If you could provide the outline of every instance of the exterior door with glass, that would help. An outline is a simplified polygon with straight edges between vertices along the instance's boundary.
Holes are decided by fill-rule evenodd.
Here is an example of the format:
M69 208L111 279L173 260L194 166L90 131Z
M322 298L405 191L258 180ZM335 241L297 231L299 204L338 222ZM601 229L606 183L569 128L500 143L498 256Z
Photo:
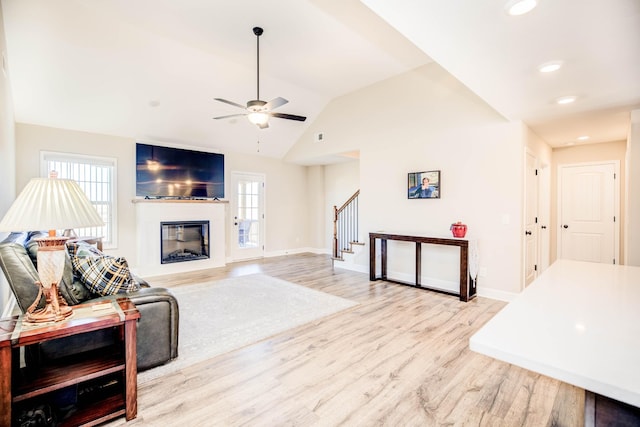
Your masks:
M231 209L232 213L231 232L231 256L234 261L264 257L264 186L265 178L263 174L256 174L232 172L233 199Z

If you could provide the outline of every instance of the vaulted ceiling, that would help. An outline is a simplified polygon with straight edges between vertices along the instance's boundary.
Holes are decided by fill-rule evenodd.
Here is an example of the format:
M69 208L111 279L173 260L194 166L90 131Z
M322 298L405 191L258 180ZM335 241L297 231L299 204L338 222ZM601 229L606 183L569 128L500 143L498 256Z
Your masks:
M436 60L439 64L509 120L521 120L554 147L573 142L580 136L588 134L590 143L626 139L630 110L640 108L640 0L541 0L531 13L513 18L504 12L504 0L396 0L392 2L377 0L179 0L1 0L7 44L5 67L10 76L16 121L134 138L141 140L253 153L259 140L261 155L282 157L332 99ZM243 118L212 120L216 116L239 112L238 108L214 101L215 96L243 104L256 97L256 41L252 29L256 25L265 29L260 41L260 99L269 100L279 96L289 100L278 112L307 116L306 123L272 118L268 129L260 130ZM555 73L540 74L535 67L551 60L561 60L564 66ZM555 99L570 95L578 97L571 105L556 105Z

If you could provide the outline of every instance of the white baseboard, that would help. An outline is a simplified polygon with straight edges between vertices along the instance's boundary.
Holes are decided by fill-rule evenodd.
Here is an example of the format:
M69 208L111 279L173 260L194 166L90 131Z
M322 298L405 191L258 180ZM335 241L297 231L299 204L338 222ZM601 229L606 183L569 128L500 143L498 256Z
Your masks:
M486 298L508 302L512 301L517 297L517 293L508 292L494 289L490 288L485 288L479 285L477 291L478 296Z
M330 255L331 251L327 249L321 248L312 248L308 247L306 248L299 248L282 250L274 251L265 251L264 257L267 258L280 256L293 255L295 254L306 253L323 254Z
M481 297L502 301L509 302L513 301L518 294L486 287L479 283L477 290L477 295ZM456 293L459 292L459 282L446 281L436 278L422 277L423 285L438 289ZM370 270L368 266L342 261L336 261L334 267L368 274ZM392 278L396 280L408 282L414 282L415 278L411 275L405 273L395 272L388 272L387 277Z
M354 271L362 273L369 274L369 268L368 266L360 265L348 262L336 260L334 263L334 267L341 268L347 270Z

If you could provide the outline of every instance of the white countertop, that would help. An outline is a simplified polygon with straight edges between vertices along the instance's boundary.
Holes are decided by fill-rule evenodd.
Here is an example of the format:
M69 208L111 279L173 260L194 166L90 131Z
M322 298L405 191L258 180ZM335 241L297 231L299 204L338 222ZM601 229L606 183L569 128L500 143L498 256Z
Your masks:
M558 260L517 297L470 338L470 346L472 350L640 408L640 267L601 264L564 260Z

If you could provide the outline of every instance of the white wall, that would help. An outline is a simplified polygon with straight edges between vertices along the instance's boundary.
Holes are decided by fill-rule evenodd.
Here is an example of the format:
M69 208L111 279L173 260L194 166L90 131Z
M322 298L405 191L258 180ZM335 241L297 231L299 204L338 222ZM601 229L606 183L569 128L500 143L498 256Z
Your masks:
M14 200L16 196L15 174L16 170L15 153L15 135L13 105L9 77L3 69L0 72L0 157L2 160L2 167L0 167L0 219L4 216ZM6 49L4 29L4 22L1 7L0 10L0 49L2 53L2 58L0 58L0 66L10 61ZM11 292L3 274L0 274L0 314L2 312ZM0 232L0 241L8 234Z
M368 242L368 232L379 230L435 233L449 235L450 223L461 221L469 225L469 236L478 239L481 253L481 264L487 275L479 279L479 294L507 297L520 290L521 278L521 240L524 136L521 123L509 123L435 63L333 100L286 156L287 160L304 162L316 157L359 150L361 230ZM437 200L407 200L407 173L434 169L442 172L442 198ZM457 252L441 248L426 248L426 269L431 280L454 283L457 279ZM411 276L413 267L413 248L397 244L389 261L390 274ZM365 272L368 264L368 247L361 251L355 262ZM312 135L321 130L332 136L323 144L314 144Z

